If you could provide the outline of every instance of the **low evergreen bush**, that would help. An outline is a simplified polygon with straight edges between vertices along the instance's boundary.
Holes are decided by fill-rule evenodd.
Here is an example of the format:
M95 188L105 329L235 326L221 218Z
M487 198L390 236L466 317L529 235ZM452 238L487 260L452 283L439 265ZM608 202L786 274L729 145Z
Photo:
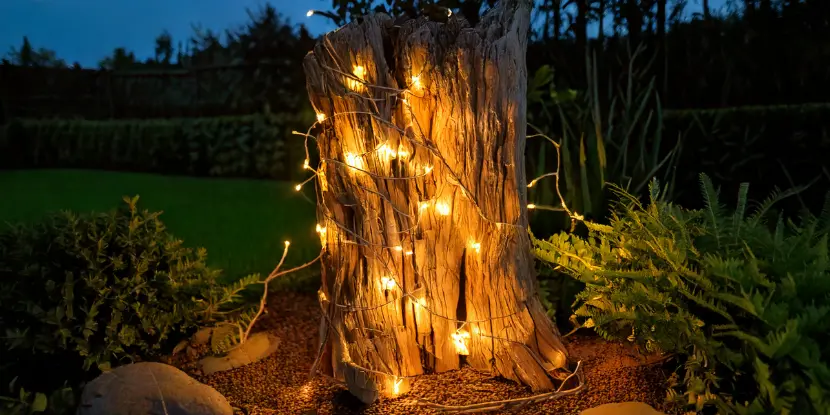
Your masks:
M818 217L806 213L797 222L779 217L768 220L771 206L793 192L775 193L747 215L747 184L741 185L735 211L728 211L719 203L718 193L707 176L700 176L705 208L693 211L662 201L656 180L651 183L649 204L643 205L638 199L617 188L620 199L608 226L587 222L588 237L560 233L546 240L533 239L536 256L554 269L579 279L586 287L578 295L573 320L609 339L627 339L648 350L673 355L679 363L668 393L668 399L704 413L771 414L830 414L830 261L827 242L830 231L830 197Z
M204 249L192 250L168 234L159 218L160 212L139 211L136 198L126 198L122 207L109 213L78 215L66 212L55 215L31 226L15 225L0 234L0 334L0 381L6 384L17 377L19 386L36 392L56 390L65 381L73 387L110 367L134 361L147 360L172 351L174 345L200 327L222 325L235 327L238 321L233 320L251 309L239 295L249 285L261 281L258 275L248 276L231 285L217 283L220 272L205 266L206 253Z

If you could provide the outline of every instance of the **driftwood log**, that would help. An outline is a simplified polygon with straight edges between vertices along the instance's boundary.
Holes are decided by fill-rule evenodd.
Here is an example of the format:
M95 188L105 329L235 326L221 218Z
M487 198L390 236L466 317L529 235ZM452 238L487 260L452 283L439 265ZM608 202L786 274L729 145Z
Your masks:
M464 362L479 370L521 382L536 391L552 390L561 378L567 357L558 332L538 299L528 228L524 153L526 134L526 51L531 1L507 0L488 12L475 28L450 13L444 22L424 17L401 22L381 13L364 17L322 37L304 63L310 100L318 114L316 137L321 162L315 171L320 235L324 246L320 300L325 316L321 324L320 356L313 370L345 382L351 392L366 403L407 392L410 379L423 373L456 370Z

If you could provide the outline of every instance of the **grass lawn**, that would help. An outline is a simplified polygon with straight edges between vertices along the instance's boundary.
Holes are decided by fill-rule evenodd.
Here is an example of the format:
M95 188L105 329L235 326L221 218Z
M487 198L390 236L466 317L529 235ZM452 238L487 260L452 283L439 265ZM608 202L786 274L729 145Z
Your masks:
M74 170L29 170L25 171L0 171L0 228L4 228L8 222L32 222L50 212L65 210L76 212L106 212L124 203L121 196L140 195L139 208L164 212L161 217L171 233L184 240L188 247L207 247L210 266L223 269L226 278L233 279L255 272L268 274L279 260L286 239L292 242L286 264L296 265L314 258L319 252L319 240L315 232L315 206L294 190L292 183L233 179L192 178L130 173Z

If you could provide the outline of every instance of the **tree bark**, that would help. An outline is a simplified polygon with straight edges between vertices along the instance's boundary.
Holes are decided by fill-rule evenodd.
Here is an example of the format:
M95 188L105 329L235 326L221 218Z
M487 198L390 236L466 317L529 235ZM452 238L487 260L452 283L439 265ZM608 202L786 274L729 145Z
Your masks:
M320 298L325 317L321 323L321 357L315 370L345 382L352 393L365 402L406 392L409 380L420 374L458 369L464 362L479 370L527 384L534 390L549 390L562 378L567 356L558 332L538 299L528 228L524 154L526 122L526 56L530 0L506 0L486 14L475 28L453 15L445 24L422 18L395 25L390 17L380 14L367 16L321 38L304 63L310 100L322 121L316 138L321 162L316 171L318 217L324 249Z

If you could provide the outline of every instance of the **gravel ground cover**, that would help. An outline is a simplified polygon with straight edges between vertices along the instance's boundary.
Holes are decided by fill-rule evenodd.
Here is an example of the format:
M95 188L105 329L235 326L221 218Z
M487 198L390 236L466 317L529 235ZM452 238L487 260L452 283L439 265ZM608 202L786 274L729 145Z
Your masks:
M315 296L280 292L272 294L268 313L260 322L258 329L271 331L282 339L279 350L267 359L245 367L199 378L226 396L232 405L244 414L429 414L435 411L413 404L413 400L418 398L447 405L464 405L496 400L519 398L531 395L529 390L514 383L492 378L468 368L456 371L422 376L413 382L411 392L397 399L385 399L368 406L363 405L349 394L343 387L325 378L309 378L308 374L317 350L318 327L321 315ZM573 359L583 361L587 388L578 394L525 407L510 413L521 414L576 414L583 410L606 403L633 401L645 402L660 410L671 413L664 405L666 374L659 364L650 363L627 344L607 342L594 336L576 335L567 338L567 346Z

